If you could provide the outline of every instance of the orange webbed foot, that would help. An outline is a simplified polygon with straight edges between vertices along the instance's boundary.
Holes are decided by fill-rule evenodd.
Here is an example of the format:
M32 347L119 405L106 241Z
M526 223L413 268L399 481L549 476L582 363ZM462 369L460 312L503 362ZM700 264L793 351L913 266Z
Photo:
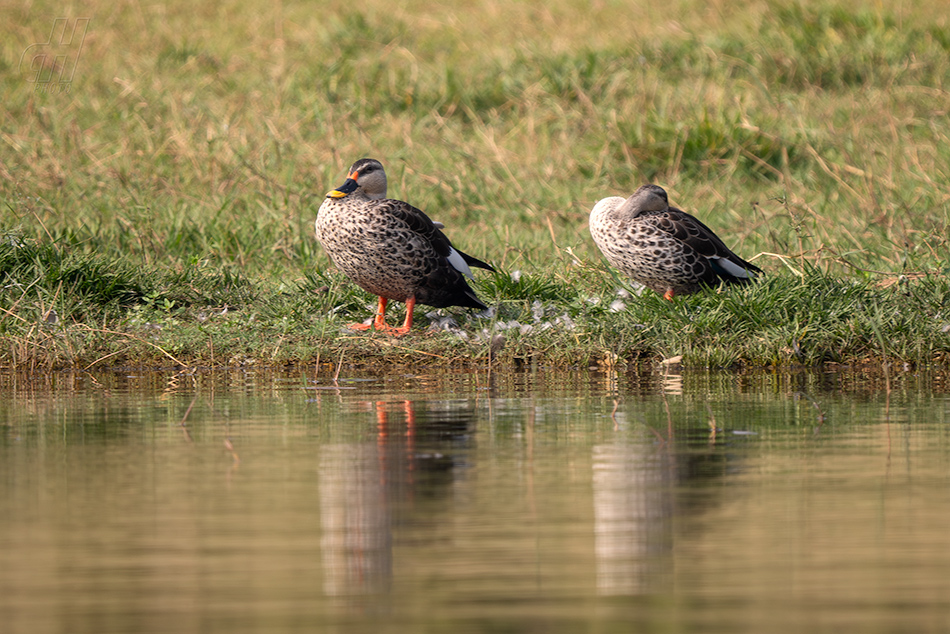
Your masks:
M383 325L382 327L377 326L376 329L379 332L392 336L397 337L402 336L408 333L410 331L408 329L401 327L395 327L387 325Z
M408 334L411 328L413 311L415 304L415 297L411 297L406 300L406 307L407 313L403 325L399 327L393 327L383 324L384 328L377 328L393 336L398 337Z
M389 326L385 321L385 313L388 301L386 298L380 297L377 310L372 324L353 323L347 326L351 329L361 331L365 331L374 328L378 331L395 337L402 336L409 333L412 323L412 314L415 303L415 298L413 297L406 300L406 304L407 312L405 320L402 326L396 327Z

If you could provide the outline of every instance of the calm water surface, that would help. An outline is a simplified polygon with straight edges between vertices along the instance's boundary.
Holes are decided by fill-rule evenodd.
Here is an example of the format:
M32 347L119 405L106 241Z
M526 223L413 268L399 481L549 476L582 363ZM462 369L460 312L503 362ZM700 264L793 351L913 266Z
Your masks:
M461 374L353 376L334 384L324 377L234 373L185 376L168 374L58 375L44 378L0 377L0 627L3 633L364 631L371 632L806 632L950 632L950 404L945 376L901 375L889 383L856 375L821 374L769 375Z

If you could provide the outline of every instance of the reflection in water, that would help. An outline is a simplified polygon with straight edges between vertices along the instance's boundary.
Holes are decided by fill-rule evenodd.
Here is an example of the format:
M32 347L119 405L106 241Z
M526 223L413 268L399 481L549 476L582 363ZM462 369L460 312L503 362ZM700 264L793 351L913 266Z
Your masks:
M81 377L63 391L8 381L0 403L0 631L13 633L378 631L566 632L695 631L715 633L824 631L844 623L862 631L942 631L950 620L950 400L945 387L917 374L861 383L857 392L844 393L860 376L696 375L554 374L531 374L494 374L487 390L471 377L391 375L341 381L341 389L296 375L272 380L248 372L176 382L150 377L100 377L92 387ZM241 465L221 447L231 438Z
M666 418L665 435L650 427L631 436L620 434L613 442L593 446L592 454L595 553L598 593L604 595L638 595L658 590L671 579L674 545L673 518L677 515L699 515L716 499L703 484L726 474L726 457L717 445L717 428L710 410L710 430L680 429L679 436L665 395L663 401ZM667 375L663 390L673 394L682 387L678 375ZM614 422L619 426L625 415L614 411ZM699 491L698 496L683 491Z
M320 462L319 476L321 519L323 530L321 549L324 554L324 592L331 597L355 593L375 593L387 590L392 576L392 544L390 510L385 493L385 479L382 473L378 448L370 444L339 444L323 446Z
M596 445L592 448L592 471L596 576L597 592L603 595L637 595L659 586L661 577L666 576L671 561L673 500L671 495L676 465L664 443L659 445L641 433L636 439L621 434L611 443ZM667 392L682 393L681 377L664 375L663 389ZM617 412L618 402L615 397L613 415L616 432L625 415ZM616 379L610 389L616 394Z
M593 492L595 547L598 591L603 594L639 594L657 585L658 578L669 565L672 546L672 523L673 508L671 474L671 459L668 452L649 443L649 438L640 443L623 442L593 446Z
M376 438L360 442L323 445L320 462L320 503L323 533L321 545L324 556L325 592L329 597L389 592L393 573L393 530L403 512L411 512L416 499L431 499L440 496L453 481L456 461L450 452L464 445L471 431L472 410L455 402L450 410L441 413L425 409L417 417L416 408L426 405L407 400L394 403L378 401L370 406L376 411Z

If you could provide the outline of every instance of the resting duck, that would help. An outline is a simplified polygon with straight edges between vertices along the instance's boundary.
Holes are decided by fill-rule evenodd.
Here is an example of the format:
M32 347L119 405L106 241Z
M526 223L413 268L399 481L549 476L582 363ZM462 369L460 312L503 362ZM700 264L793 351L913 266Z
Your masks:
M762 270L732 252L708 227L692 215L669 205L667 192L656 184L640 186L630 198L611 197L600 200L590 212L589 227L594 241L610 264L626 275L671 300L674 296L697 292L704 286L712 286L720 283L741 284L751 281Z
M358 286L380 298L373 324L351 324L351 329L364 330L372 328L398 336L408 333L411 327L413 310L416 303L439 307L457 306L483 309L487 308L464 279L473 278L470 266L495 271L489 264L455 249L441 230L444 225L432 221L424 212L403 201L386 198L387 178L382 164L375 159L363 158L351 165L344 184L328 193L318 212L315 224L316 236L335 265ZM403 326L396 328L388 326L384 320L388 300L406 302L407 312Z

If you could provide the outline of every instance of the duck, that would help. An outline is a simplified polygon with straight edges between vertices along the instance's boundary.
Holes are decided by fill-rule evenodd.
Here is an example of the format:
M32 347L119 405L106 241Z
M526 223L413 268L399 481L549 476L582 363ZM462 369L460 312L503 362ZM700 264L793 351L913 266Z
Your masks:
M713 231L694 216L669 204L667 192L656 184L644 184L626 199L616 196L605 198L597 202L590 211L589 229L595 243L610 264L628 277L671 300L678 295L687 295L718 284L746 284L763 274L762 270L731 251Z
M456 249L443 232L444 224L433 221L421 210L404 201L387 198L387 178L382 162L372 158L361 158L352 164L342 185L328 192L318 211L315 226L316 237L335 266L348 278L364 290L378 297L378 307L372 324L349 324L350 328L357 330L375 329L396 336L407 334L412 326L413 309L417 303L439 308L455 306L484 310L489 307L476 296L466 279L474 279L471 266L495 272L490 264ZM387 326L385 314L389 300L406 303L406 317L401 327Z

